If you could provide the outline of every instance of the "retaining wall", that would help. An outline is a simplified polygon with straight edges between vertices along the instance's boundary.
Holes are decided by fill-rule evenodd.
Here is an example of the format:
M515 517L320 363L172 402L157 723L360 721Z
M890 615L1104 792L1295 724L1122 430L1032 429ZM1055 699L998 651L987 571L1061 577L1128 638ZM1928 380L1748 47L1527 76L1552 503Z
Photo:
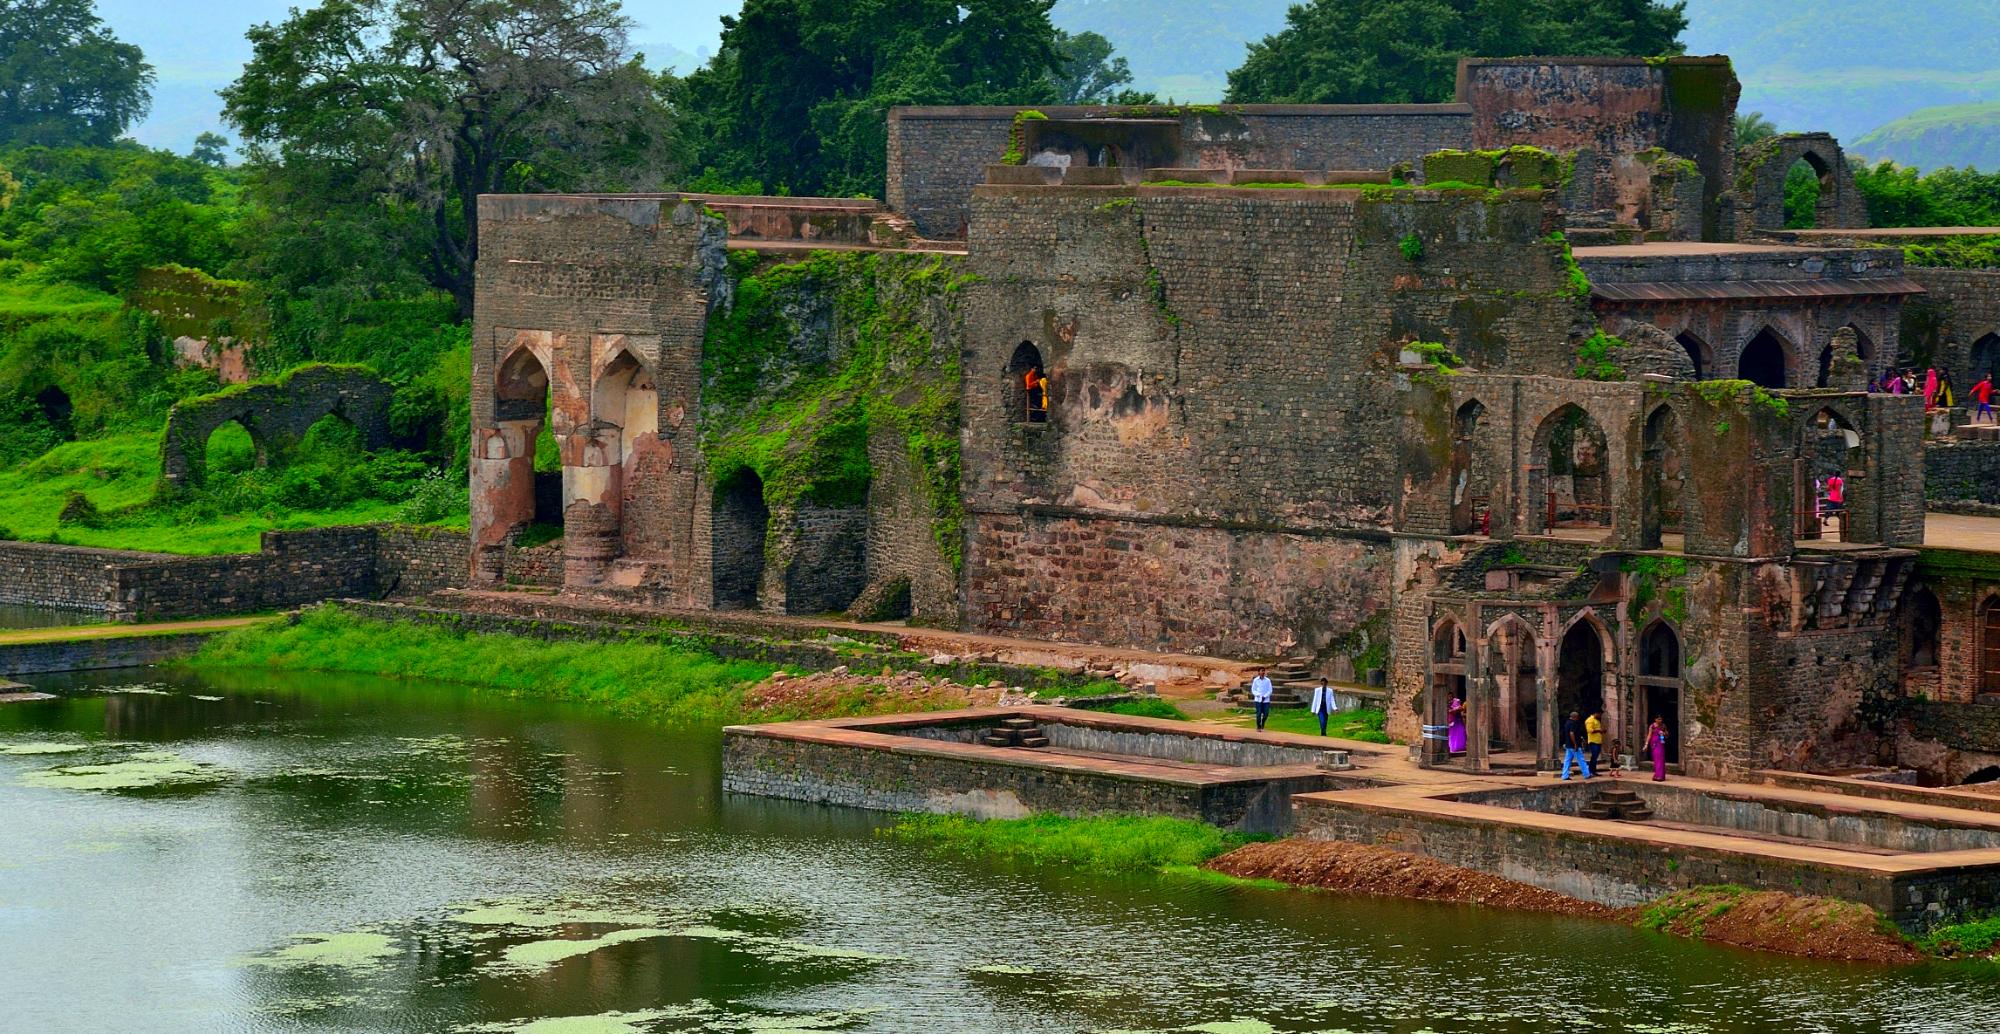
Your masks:
M26 674L145 666L191 654L216 631L184 633L85 638L72 640L0 645L0 674L15 676Z

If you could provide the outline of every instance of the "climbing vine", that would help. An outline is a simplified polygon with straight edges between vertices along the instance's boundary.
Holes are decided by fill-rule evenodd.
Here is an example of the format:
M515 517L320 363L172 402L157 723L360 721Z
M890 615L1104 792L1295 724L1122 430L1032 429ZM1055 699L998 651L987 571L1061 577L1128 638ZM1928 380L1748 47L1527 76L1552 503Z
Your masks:
M1686 621L1688 614L1686 576L1688 568L1685 558L1656 556L1638 556L1628 558L1621 563L1621 570L1631 579L1632 591L1627 613L1634 623L1642 620L1649 606L1657 599L1661 602L1661 615L1678 627Z
M735 303L711 315L703 350L702 446L712 484L722 485L743 469L752 471L763 481L765 505L775 510L804 502L837 508L864 505L874 473L868 451L870 438L885 428L899 434L930 499L933 534L941 553L957 569L962 563L963 510L959 492L958 402L959 354L956 344L939 338L956 319L957 292L974 280L955 257L817 252L802 260L758 269L738 251L731 256Z
M1578 379L1601 381L1623 380L1626 372L1612 358L1614 351L1626 347L1623 340L1597 329L1578 348L1577 356L1578 360L1574 373Z

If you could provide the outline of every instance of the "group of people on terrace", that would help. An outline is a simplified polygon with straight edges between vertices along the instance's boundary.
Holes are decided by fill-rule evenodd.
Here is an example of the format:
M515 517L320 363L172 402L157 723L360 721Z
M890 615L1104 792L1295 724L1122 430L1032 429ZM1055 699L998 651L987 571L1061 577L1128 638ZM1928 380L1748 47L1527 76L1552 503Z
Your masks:
M1601 759L1605 746L1605 733L1601 712L1593 709L1586 718L1577 710L1571 711L1561 725L1559 740L1562 750L1560 779L1569 780L1572 765L1576 766L1584 780L1591 778L1601 769ZM1656 714L1646 730L1643 751L1652 761L1654 781L1664 781L1666 777L1668 731L1662 718ZM1451 755L1464 754L1467 748L1466 704L1463 698L1454 697L1448 706L1447 749ZM1616 778L1616 762L1624 753L1623 740L1613 739L1610 747L1615 766L1609 771Z
M1942 408L1951 409L1960 403L1948 370L1928 368L1920 379L1914 368L1907 368L1900 372L1890 370L1886 377L1872 378L1868 388L1871 393L1922 395L1926 411ZM1995 393L1992 373L1983 374L1967 393L1966 399L1973 406L1972 423L1995 422L1992 400Z

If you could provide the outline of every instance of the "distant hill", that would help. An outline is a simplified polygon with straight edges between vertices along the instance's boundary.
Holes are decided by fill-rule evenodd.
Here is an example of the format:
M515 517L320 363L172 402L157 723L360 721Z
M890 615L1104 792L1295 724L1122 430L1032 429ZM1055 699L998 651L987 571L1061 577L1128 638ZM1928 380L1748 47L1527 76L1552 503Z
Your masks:
M2000 102L1927 108L1886 124L1846 145L1848 152L1874 161L1885 159L1926 170L1950 166L2000 170Z
M1226 73L1243 63L1248 43L1282 30L1291 0L1059 0L1050 17L1057 26L1070 32L1094 31L1106 37L1129 63L1134 76L1134 87L1183 102L1210 103L1220 100L1226 88Z

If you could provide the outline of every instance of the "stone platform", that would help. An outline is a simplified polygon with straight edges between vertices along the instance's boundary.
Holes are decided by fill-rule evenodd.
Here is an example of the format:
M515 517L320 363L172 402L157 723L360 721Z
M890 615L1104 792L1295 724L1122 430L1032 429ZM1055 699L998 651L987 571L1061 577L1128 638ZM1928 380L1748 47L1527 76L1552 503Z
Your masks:
M1495 874L1590 901L1620 906L1636 905L1686 887L1723 883L1864 902L1906 930L1917 931L1944 918L1981 913L2000 906L2000 814L1963 808L1954 796L1901 787L1894 800L1850 795L1838 781L1821 782L1826 790L1679 779L1659 784L1645 778L1605 779L1472 779L1453 783L1409 784L1294 797L1294 829L1307 838L1375 844ZM1606 790L1636 795L1649 818L1641 822L1589 817L1593 801Z
M1039 812L1069 815L1116 814L1179 817L1251 832L1284 832L1290 821L1293 794L1372 784L1366 774L1323 767L1328 751L1345 751L1352 764L1383 760L1399 748L1307 736L1247 732L1206 724L1102 714L1057 707L1032 706L729 727L724 738L724 790L887 811L963 814L984 818L1016 818ZM988 746L1002 730L1029 725L1048 746Z

